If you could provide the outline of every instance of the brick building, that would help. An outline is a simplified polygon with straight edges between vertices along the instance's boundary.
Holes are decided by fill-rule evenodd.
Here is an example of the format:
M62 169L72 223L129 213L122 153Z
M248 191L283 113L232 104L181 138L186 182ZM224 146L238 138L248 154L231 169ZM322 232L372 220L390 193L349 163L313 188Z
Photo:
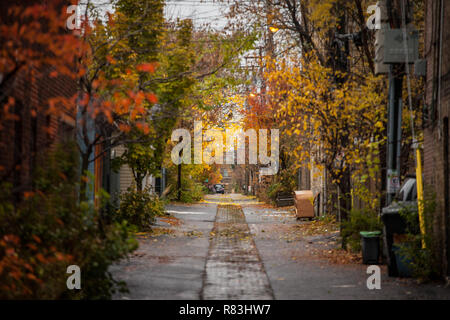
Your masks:
M43 68L37 72L37 75L32 75L26 72L19 72L5 88L8 92L8 96L15 98L14 114L17 119L4 122L4 127L0 132L0 162L4 169L5 179L13 183L15 187L25 188L29 187L34 169L42 157L55 142L73 137L75 125L75 107L71 110L65 110L58 117L45 112L45 105L49 98L62 96L68 98L74 95L76 91L76 83L66 78L59 78L53 79L49 77L49 69Z
M76 81L65 76L50 76L54 68L50 66L41 66L37 68L25 64L7 76L1 74L0 81L0 105L3 107L9 98L13 98L15 102L13 109L9 111L14 115L15 119L2 119L1 123L0 138L0 181L7 181L13 184L13 191L18 197L25 191L31 188L32 178L34 171L38 165L42 164L49 149L58 141L63 141L74 137L75 129L76 109L75 105L67 107L55 106L61 109L53 115L47 112L49 99L57 97L70 98L76 94L77 86ZM0 24L14 23L8 15L8 8L15 3L7 2L0 2ZM24 6L35 3L31 0L21 2Z
M449 157L449 133L450 81L450 29L447 24L450 19L450 2L443 0L427 0L426 4L425 31L425 58L427 62L426 91L426 108L424 126L424 179L425 189L430 189L436 194L437 206L434 216L433 225L433 235L438 245L437 255L442 267L442 274L450 276L450 228L449 224L450 216Z

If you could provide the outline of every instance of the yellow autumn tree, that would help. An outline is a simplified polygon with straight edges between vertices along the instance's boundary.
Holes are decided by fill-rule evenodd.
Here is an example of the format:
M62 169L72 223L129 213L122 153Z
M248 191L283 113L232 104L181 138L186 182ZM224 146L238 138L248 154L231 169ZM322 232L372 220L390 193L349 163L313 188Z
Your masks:
M292 151L298 163L309 163L317 167L322 172L326 170L333 182L338 185L342 193L342 201L340 205L344 208L350 208L349 204L344 202L350 201L351 181L363 181L371 177L374 178L379 170L378 145L384 141L385 105L384 82L381 78L371 75L355 74L340 74L348 80L342 84L336 84L335 78L336 72L327 67L322 66L316 59L308 56L308 63L304 57L299 63L287 60L279 62L272 60L268 62L270 66L266 75L270 90L268 94L278 108L276 115L282 134L295 138L296 142Z

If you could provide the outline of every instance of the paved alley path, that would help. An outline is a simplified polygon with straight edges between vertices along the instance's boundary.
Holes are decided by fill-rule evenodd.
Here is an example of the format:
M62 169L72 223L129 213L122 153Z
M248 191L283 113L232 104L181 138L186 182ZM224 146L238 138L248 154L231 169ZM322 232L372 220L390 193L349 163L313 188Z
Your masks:
M259 203L253 198L235 194L209 195L203 203L189 205L172 204L165 207L170 216L158 218L152 234L138 234L140 247L129 259L113 266L110 270L115 278L127 282L129 293L116 293L115 299L189 300L210 299L450 299L450 290L441 284L418 285L412 280L387 277L386 267L382 265L381 290L369 290L366 285L368 267L359 263L347 264L337 264L310 252L312 247L328 250L328 245L336 244L336 233L310 236L302 234L299 229L305 222L297 221L294 214L285 208L276 209Z
M206 300L227 299L273 299L273 295L271 287L248 226L245 220L244 214L240 205L219 205L217 210L216 221L211 236L209 253L206 262L204 283L201 298Z

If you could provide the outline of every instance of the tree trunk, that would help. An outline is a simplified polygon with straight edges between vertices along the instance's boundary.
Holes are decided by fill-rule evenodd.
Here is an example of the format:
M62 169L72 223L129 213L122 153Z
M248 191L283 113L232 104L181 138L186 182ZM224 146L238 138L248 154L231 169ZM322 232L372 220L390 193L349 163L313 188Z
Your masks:
M339 184L339 187L341 192L339 204L341 212L341 221L344 221L348 219L349 212L350 212L352 208L351 203L351 187L350 170L346 169L344 172Z
M179 164L178 167L178 173L177 190L177 200L180 201L181 201L181 186L182 188L181 183L181 164Z
M136 186L136 190L140 192L142 192L143 186L143 180L144 176L138 171L133 168L131 168L134 180L135 180Z
M338 201L338 206L339 204L341 214L340 219L340 232L342 236L342 222L347 221L349 217L350 212L352 208L351 197L351 185L350 170L346 168L345 170L339 184L340 193L340 197ZM346 237L342 237L342 248L345 249L346 247L347 241Z
M80 179L80 201L86 201L87 199L87 183L88 179L87 175L89 163L89 158L90 152L82 154L81 172Z
M138 174L135 179L136 183L137 190L138 192L142 192L143 188L143 176L142 178L141 174Z

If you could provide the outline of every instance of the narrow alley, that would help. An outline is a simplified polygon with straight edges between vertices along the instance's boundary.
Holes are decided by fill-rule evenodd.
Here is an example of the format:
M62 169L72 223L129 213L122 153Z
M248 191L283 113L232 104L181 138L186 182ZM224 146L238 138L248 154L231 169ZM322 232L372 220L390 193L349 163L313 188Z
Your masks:
M450 299L450 292L441 284L418 285L414 280L388 277L386 267L382 266L381 290L369 290L366 285L367 277L367 267L359 262L349 263L337 263L317 253L337 248L337 232L329 230L320 235L310 235L299 232L298 226L314 223L309 221L297 221L292 211L285 208L275 209L257 202L254 198L235 194L217 195L208 195L203 203L188 205L173 204L166 208L171 217L159 218L152 234L140 234L140 247L130 258L111 268L112 273L117 279L126 281L130 292L117 294L114 299L152 299L161 300L184 299L188 300L207 299L246 299L250 300L281 299Z

